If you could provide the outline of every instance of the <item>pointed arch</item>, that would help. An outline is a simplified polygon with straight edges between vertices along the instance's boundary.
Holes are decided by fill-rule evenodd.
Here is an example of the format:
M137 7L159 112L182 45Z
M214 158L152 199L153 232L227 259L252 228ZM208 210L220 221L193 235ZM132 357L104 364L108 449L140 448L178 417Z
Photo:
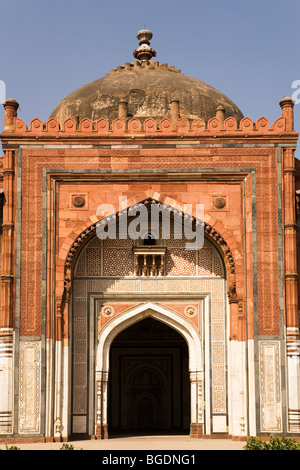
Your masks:
M189 352L189 366L190 370L195 372L203 370L202 349L200 336L194 325L178 313L173 310L151 302L147 302L123 313L117 316L106 324L102 329L99 335L96 356L96 371L105 372L109 372L109 353L111 345L116 336L124 330L136 323L146 318L150 317L163 323L177 331L185 340L187 344Z
M235 274L236 270L235 261L231 248L226 239L230 235L225 232L221 234L222 230L216 230L214 226L204 221L200 221L204 226L204 230L205 234L213 243L219 247L224 254L225 260L227 260L229 271L230 273ZM81 224L78 228L77 232L74 233L74 237L78 231L79 233L71 245L66 245L69 247L67 255L65 259L65 266L69 268L73 267L75 259L83 246L91 237L95 235L98 223L100 222L98 218L92 224L85 227ZM173 201L175 204L171 205L149 197L141 201L131 204L127 207L117 213L116 217L121 216L126 210L127 212L135 207L133 206L156 204L164 208L169 211L178 212L178 208L175 205L177 201ZM200 222L193 215L183 214L190 217L194 223ZM64 243L61 248L62 254L65 253L66 246ZM109 218L111 214L100 221L104 223ZM70 241L70 236L67 240ZM219 221L219 226L221 225Z
M193 214L186 214L181 211L181 204L167 197L162 201L152 197L148 197L141 201L135 201L133 198L127 202L128 206L121 210L116 214L109 214L104 218L100 220L97 216L91 217L94 222L86 227L82 224L78 225L77 232L73 232L73 242L70 247L70 235L67 240L62 246L58 257L65 259L64 266L64 282L60 308L63 317L65 314L66 306L69 302L71 291L72 272L78 255L84 246L96 233L97 227L99 222L104 223L113 215L117 219L123 214L141 205L146 205L156 204L166 210L175 213L180 213L186 217L190 218L194 224L201 223L203 226L205 235L217 248L221 252L224 263L229 287L228 294L231 298L237 298L236 283L236 266L235 259L231 247L232 245L238 259L239 255L236 247L236 243L233 237L222 225L220 221L211 221L218 224L218 230L208 223L204 221L199 221ZM64 256L67 250L67 257ZM65 249L68 245L69 249Z

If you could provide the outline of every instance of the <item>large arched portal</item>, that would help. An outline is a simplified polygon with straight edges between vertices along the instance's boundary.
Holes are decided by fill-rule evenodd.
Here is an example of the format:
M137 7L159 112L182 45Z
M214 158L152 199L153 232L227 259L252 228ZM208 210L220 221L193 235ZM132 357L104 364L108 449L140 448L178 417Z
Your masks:
M172 430L187 431L191 424L199 424L203 430L204 376L201 337L195 327L182 315L158 303L145 302L125 311L108 321L101 330L97 345L96 370L97 401L96 420L96 435L101 438L108 437L108 430L134 431L138 432L159 430L166 432Z
M189 432L190 424L190 394L189 371L189 358L188 347L183 337L171 327L149 317L124 330L113 341L110 350L110 371L108 389L108 426L109 432L131 432L135 433L168 432Z
M203 248L189 249L186 238L176 238L171 217L171 231L167 238L159 223L151 244L145 242L145 237L135 241L130 237L100 239L95 235L82 247L73 269L69 322L72 352L71 356L70 425L71 434L95 435L99 438L108 437L108 431L125 431L162 430L169 431L190 429L192 435L198 435L228 432L227 341L228 337L227 292L225 271L222 258L215 243L205 238Z

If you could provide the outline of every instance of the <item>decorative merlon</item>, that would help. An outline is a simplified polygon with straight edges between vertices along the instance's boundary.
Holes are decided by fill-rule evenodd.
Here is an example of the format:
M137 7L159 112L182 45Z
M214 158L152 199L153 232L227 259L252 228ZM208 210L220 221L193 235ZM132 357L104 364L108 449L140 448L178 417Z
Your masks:
M270 126L269 120L264 117L259 118L255 123L251 118L245 117L238 124L237 120L231 117L225 119L223 124L217 117L213 117L207 122L200 118L195 119L191 121L183 117L178 119L174 126L173 121L167 117L158 122L152 118L145 119L144 122L137 118L128 119L117 118L110 123L107 119L102 118L94 122L87 118L82 120L78 123L73 119L67 119L61 127L59 123L54 117L43 123L40 119L36 118L31 121L28 129L23 119L14 117L13 129L8 132L4 131L1 136L3 138L7 136L18 135L27 137L40 135L44 137L56 135L89 136L110 136L121 135L126 136L138 135L142 137L148 134L160 136L163 135L174 136L201 136L226 137L227 135L239 137L272 136L280 136L285 133L289 134L292 132L298 135L295 131L286 130L286 118L280 117Z

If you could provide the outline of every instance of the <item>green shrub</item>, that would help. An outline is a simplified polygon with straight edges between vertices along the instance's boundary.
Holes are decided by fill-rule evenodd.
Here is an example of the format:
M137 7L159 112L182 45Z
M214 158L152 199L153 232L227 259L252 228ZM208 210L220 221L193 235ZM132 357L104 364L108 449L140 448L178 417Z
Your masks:
M282 436L280 437L274 436L270 436L270 438L267 442L260 439L254 437L250 437L247 442L247 443L244 447L245 450L300 450L300 443L293 439Z
M74 450L74 446L72 444L64 443L63 443L61 448L58 450Z
M6 450L20 450L20 448L14 445L13 445L9 447L8 446L6 443Z

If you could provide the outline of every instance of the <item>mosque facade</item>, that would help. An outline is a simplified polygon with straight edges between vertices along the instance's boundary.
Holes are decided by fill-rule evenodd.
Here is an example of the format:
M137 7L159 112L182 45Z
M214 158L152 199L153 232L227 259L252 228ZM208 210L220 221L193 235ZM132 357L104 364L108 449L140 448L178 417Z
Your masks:
M287 96L280 101L278 118L272 123L264 116L254 122L221 92L171 66L153 60L157 53L149 46L152 35L147 29L138 32L139 46L134 52L135 59L71 93L55 108L46 123L35 117L28 125L18 117L18 104L13 98L6 101L0 165L0 440L64 441L72 437L104 439L121 434L186 433L192 438L221 437L244 440L247 436L300 435L299 258L299 216L300 166L295 154L298 138L293 121L293 100Z

